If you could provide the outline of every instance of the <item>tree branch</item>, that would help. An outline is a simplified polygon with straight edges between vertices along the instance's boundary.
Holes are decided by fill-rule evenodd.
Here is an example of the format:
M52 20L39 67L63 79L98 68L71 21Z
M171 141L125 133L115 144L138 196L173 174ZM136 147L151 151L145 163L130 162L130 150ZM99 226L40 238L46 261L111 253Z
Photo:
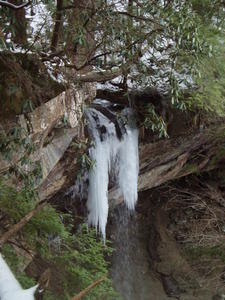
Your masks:
M101 282L105 280L105 276L100 277L98 280L97 280L89 285L87 288L82 291L77 295L72 298L71 300L79 300L83 298L87 293L97 285L101 283Z
M124 11L116 11L114 14L124 15L134 19L143 21L148 22L150 22L160 27L161 28L166 28L158 22L151 18L147 18L143 16L134 15L134 14Z
M101 71L93 71L83 74L78 74L74 77L72 78L76 81L81 82L99 82L111 80L123 74L123 69L122 67L120 68L116 68L111 70Z
M11 239L11 236L16 234L19 230L21 230L23 226L27 224L38 211L46 205L47 201L45 200L43 200L36 204L35 208L32 210L26 215L17 223L14 225L6 232L0 237L0 249L1 249L3 245L7 242L10 237Z
M105 52L98 54L88 60L82 65L79 67L78 67L75 65L65 65L65 67L72 68L73 68L78 71L82 69L93 62L94 61L99 58L107 55L112 54L121 53L123 49L127 50L130 49L137 44L144 41L145 40L151 35L157 32L160 32L164 30L162 28L158 28L156 29L151 31L147 33L142 37L139 38L132 42L117 50L111 51L113 50L109 50ZM111 78L107 80L110 80L114 78Z
M26 7L31 4L31 1L29 1L26 3L24 3L20 5L14 5L14 4L7 1L0 1L0 6L5 7L7 7L11 9L18 10L23 8Z

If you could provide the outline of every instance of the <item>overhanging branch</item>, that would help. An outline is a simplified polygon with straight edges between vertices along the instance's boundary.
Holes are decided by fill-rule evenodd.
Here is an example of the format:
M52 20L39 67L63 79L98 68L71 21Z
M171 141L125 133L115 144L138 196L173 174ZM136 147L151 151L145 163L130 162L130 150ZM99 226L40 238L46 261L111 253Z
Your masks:
M123 68L115 68L115 69L103 71L93 71L83 74L79 74L72 78L76 81L83 82L99 82L111 80L123 74Z

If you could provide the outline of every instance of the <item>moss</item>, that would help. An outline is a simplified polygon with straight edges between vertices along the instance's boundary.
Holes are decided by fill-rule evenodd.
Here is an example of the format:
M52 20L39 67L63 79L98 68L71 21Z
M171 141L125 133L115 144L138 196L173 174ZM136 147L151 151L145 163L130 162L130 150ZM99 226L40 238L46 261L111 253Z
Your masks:
M179 178L179 175L189 174L190 173L194 173L198 171L198 169L196 165L196 164L191 163L187 163L182 169L179 173L178 176Z

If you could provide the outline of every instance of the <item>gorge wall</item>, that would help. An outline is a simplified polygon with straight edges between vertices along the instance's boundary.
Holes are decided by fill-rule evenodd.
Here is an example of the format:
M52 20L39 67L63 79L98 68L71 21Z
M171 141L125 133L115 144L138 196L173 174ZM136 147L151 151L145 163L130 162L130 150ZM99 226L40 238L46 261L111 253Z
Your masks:
M225 292L223 287L224 261L218 242L223 238L224 223L223 219L224 201L224 186L211 178L223 172L225 158L224 137L224 124L222 119L209 118L207 116L197 123L198 114L181 112L174 109L172 119L168 125L169 139L161 139L150 131L146 131L140 134L139 146L140 169L138 182L139 198L137 212L125 225L131 228L130 232L124 232L130 244L135 244L139 253L130 268L139 273L136 290L131 297L139 297L140 283L144 281L143 293L142 299L166 299L171 298L184 300L189 299L217 299ZM11 128L18 127L25 128L36 149L32 155L33 161L40 161L43 172L43 176L37 185L40 200L47 199L61 210L67 204L73 212L83 218L86 212L79 210L81 203L73 200L66 193L74 184L79 168L79 154L77 149L74 145L87 138L82 118L83 106L92 102L96 96L95 84L82 84L64 92L40 104L32 111L19 114L16 118L11 116L2 118L0 124L1 134L7 134ZM112 209L116 206L121 204L123 200L118 189L110 185L109 196L110 210L109 214L120 214ZM121 259L122 255L118 246L118 237L114 232L115 223L113 217L110 218L107 234L118 248L118 256L112 260ZM2 174L20 159L23 154L22 149L9 162L0 156L0 173ZM195 231L197 227L194 221L201 222L201 229L204 234ZM12 183L20 188L20 183L12 179ZM191 240L187 241L187 232L190 233ZM118 98L112 99L116 104ZM183 196L189 193L189 198ZM213 261L216 266L213 270ZM139 263L141 268L136 269ZM135 257L133 252L130 257ZM190 185L194 187L192 191ZM209 238L210 242L206 243Z

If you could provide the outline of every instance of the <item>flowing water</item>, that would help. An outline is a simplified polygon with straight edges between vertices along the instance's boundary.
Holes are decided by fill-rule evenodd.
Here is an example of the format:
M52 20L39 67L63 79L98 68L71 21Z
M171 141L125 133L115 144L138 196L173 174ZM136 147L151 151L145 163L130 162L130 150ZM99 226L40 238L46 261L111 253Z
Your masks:
M118 208L113 216L112 235L114 243L115 250L113 257L111 274L115 288L124 300L147 300L151 299L152 288L151 284L152 280L149 268L149 264L146 243L146 237L138 221L138 216L135 212L131 215L125 206L123 206Z

